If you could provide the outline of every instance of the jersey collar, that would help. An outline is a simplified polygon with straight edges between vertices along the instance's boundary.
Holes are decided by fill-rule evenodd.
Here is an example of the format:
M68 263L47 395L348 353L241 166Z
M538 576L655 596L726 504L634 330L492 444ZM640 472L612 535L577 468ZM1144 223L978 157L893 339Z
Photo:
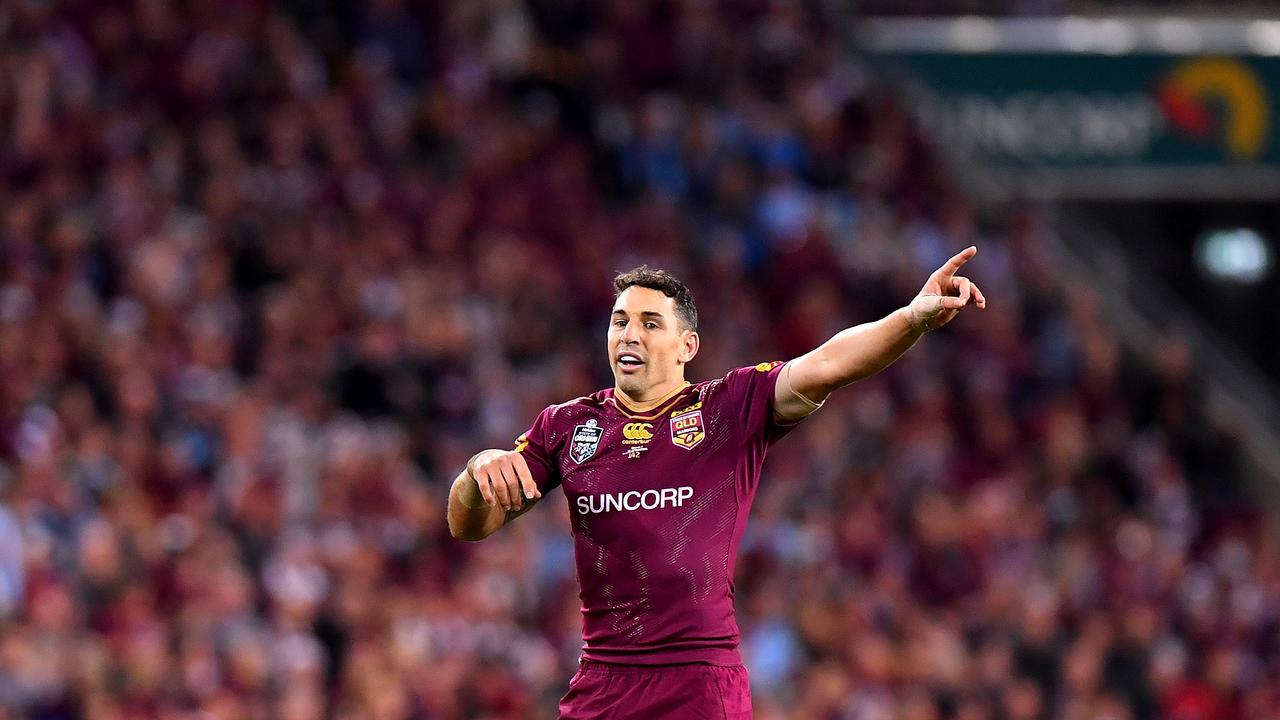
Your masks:
M630 406L615 392L611 391L608 399L612 401L615 407L627 417L640 420L649 420L659 417L669 410L680 398L685 390L692 385L687 381L676 388L653 408L643 411L636 410Z

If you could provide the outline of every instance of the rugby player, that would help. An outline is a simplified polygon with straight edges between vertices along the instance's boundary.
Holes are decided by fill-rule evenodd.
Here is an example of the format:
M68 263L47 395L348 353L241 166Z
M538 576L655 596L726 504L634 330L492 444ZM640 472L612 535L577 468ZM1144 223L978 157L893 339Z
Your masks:
M534 506L548 492L560 486L569 503L582 608L584 645L579 667L558 707L561 720L692 718L751 718L751 700L733 608L735 558L768 449L838 389L887 368L927 331L944 325L970 304L985 309L986 301L977 286L957 272L977 251L969 246L933 273L911 303L879 320L846 329L799 358L734 369L721 378L690 384L684 368L699 353L698 317L689 288L664 271L641 267L615 277L616 298L610 316L606 347L616 386L543 409L512 450L488 449L472 457L451 488L447 517L454 538L482 540Z

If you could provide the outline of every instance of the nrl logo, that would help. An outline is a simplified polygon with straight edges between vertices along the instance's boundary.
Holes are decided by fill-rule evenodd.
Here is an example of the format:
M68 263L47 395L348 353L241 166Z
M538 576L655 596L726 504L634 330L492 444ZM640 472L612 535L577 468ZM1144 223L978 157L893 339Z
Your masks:
M585 424L576 426L571 439L570 456L576 464L580 464L591 457L596 453L600 440L603 434L603 429L599 427L596 419L589 419Z

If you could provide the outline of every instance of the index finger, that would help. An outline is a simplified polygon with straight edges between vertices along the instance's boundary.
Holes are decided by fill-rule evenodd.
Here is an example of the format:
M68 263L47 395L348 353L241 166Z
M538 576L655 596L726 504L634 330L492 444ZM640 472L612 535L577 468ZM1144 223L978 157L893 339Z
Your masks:
M948 277L953 275L970 259L976 254L977 250L976 246L969 246L953 256L937 270L939 277Z
M533 499L540 497L540 493L523 456L515 454L513 464L527 499Z

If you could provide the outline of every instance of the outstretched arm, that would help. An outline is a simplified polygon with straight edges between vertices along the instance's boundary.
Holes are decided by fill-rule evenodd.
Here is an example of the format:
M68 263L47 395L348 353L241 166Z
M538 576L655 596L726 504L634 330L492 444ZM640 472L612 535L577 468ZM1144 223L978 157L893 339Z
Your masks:
M926 331L947 325L965 306L974 305L985 310L986 302L980 290L968 279L955 274L978 251L972 246L955 255L929 277L919 294L906 306L881 319L843 330L813 350L787 363L775 387L775 413L782 422L798 420L811 412L834 390L872 375L889 366L911 347Z

